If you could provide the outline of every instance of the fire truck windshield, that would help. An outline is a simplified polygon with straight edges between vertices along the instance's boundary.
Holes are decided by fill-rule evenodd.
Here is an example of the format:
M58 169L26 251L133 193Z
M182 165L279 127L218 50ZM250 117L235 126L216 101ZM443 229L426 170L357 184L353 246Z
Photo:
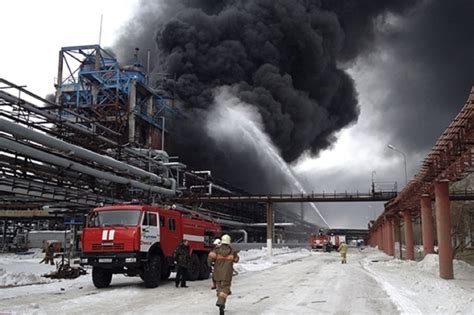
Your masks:
M140 210L110 210L108 211L96 211L91 214L89 220L88 227L95 227L118 226L135 226L139 224Z

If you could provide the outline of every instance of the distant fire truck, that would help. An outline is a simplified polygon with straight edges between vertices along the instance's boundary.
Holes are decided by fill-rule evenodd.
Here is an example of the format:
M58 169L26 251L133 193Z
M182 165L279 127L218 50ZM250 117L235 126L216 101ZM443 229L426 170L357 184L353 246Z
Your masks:
M309 239L309 243L312 250L318 250L331 251L332 247L333 246L328 246L330 240L328 235L325 234L321 232L317 234L312 234Z
M312 234L309 239L309 243L312 250L322 250L327 252L331 252L333 250L337 250L341 242L346 240L344 235L335 235L329 232L325 232L324 230L320 230L319 234Z
M82 266L88 265L92 266L92 278L94 285L98 288L104 288L110 285L113 274L125 274L129 276L140 276L144 282L146 287L151 288L158 286L160 280L166 280L175 266L172 257L173 251L183 239L188 240L191 253L191 265L189 269L189 280L207 279L211 273L207 263L207 256L212 247L213 240L221 234L221 228L216 222L184 209L179 210L168 206L155 206L133 205L124 204L104 207L93 209L88 218L87 224L82 233L82 251L80 262Z

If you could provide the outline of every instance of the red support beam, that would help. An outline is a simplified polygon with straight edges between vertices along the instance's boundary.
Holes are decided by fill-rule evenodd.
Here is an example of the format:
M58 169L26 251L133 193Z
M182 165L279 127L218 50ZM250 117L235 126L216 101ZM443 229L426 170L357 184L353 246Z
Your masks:
M380 243L379 249L383 251L384 251L384 240L383 229L383 225L380 225L379 230L379 237L380 239L379 243Z
M433 220L432 213L432 208L430 195L426 194L423 194L420 201L421 212L422 234L422 238L424 255L426 255L434 252Z
M413 230L412 219L411 210L405 210L403 213L405 232L405 240L406 258L409 260L415 260L414 253Z
M383 252L386 253L387 253L387 229L386 222L383 222L382 225L383 241Z
M382 239L381 230L381 226L380 224L377 228L377 245L379 250L382 250Z
M435 194L436 214L437 232L439 252L439 273L441 278L446 279L453 279L453 253L451 233L451 218L449 204L449 192L448 181L444 180L435 183Z
M394 222L393 218L389 218L388 221L388 255L393 256L395 255L394 246L395 248L394 241Z

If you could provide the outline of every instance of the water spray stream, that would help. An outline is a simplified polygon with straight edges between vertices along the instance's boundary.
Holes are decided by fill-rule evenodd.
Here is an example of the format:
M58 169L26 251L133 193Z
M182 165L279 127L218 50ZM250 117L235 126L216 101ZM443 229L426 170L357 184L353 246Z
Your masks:
M210 136L216 141L230 143L235 142L235 145L242 146L242 141L247 145L257 149L261 159L269 162L281 172L286 178L290 188L295 189L301 193L307 194L305 190L288 165L282 158L268 136L263 131L263 125L261 120L261 116L254 107L243 102L239 99L231 94L228 87L218 89L215 99L216 103L207 123L207 129ZM330 226L314 203L309 204L322 221L329 227Z

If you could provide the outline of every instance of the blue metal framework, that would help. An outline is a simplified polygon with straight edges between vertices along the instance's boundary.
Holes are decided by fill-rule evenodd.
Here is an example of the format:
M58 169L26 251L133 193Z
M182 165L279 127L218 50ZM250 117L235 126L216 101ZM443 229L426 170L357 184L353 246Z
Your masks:
M149 125L162 130L161 116L180 116L176 109L169 106L163 97L155 93L148 87L142 65L137 62L133 65L121 66L116 58L111 53L97 45L77 46L63 47L60 52L60 56L56 89L56 103L95 120L117 132L127 135L128 121L131 112Z

